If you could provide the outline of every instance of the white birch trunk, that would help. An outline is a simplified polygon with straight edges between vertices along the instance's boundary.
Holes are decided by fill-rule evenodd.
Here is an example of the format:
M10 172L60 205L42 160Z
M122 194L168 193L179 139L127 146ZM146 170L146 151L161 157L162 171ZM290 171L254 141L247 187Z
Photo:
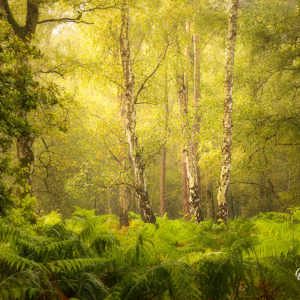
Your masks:
M138 145L138 139L136 133L136 108L134 92L134 77L132 67L129 34L129 5L128 0L123 0L121 10L121 21L120 44L121 59L122 63L123 74L124 92L123 96L124 102L124 123L125 131L129 148L129 153L133 168L135 180L135 192L140 208L142 218L144 222L155 223L156 221L149 199L144 172L145 170L145 164L143 160L141 150Z
M203 218L201 209L200 188L200 175L198 163L199 162L198 155L198 142L197 142L200 126L199 112L200 92L199 81L200 83L200 70L198 52L198 38L195 34L193 37L193 47L194 85L193 121L191 127L189 120L188 102L189 97L188 92L188 78L186 68L183 72L183 75L178 77L179 89L179 103L181 108L182 122L182 130L184 138L184 145L183 156L185 160L183 170L186 170L187 183L188 191L186 196L188 196L188 204L183 207L188 206L188 213L190 217L194 218L196 222L200 222ZM186 47L185 54L186 60L189 61L188 54L188 47ZM189 33L189 26L187 23L187 33Z
M237 26L238 10L239 0L230 0L230 7L228 25L228 30L226 43L225 62L225 93L224 108L223 131L222 159L222 163L217 196L218 208L217 219L226 222L228 215L227 195L230 183L232 142L232 108L233 102L232 98L233 86L234 62L235 49L237 30Z

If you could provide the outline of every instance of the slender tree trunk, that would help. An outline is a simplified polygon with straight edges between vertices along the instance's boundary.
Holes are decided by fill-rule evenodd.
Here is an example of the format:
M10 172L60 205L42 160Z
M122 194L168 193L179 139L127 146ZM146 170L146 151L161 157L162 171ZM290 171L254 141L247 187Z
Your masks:
M127 226L129 226L128 210L129 204L129 188L125 185L120 185L119 190L120 211L119 219L120 221L120 227Z
M199 38L198 34L194 34L193 37L193 55L194 81L193 79L194 85L194 114L193 135L193 145L195 153L199 152L198 151L198 137L200 130L200 96L201 98L200 91L200 65L199 44Z
M121 8L121 21L120 44L121 59L122 63L124 86L124 91L125 121L124 123L127 140L129 148L129 153L133 168L135 180L136 197L137 197L140 207L141 215L144 222L155 223L156 219L151 206L148 195L144 171L145 171L145 164L143 160L141 150L138 144L138 139L136 133L136 108L134 90L134 78L131 59L129 35L129 5L128 0L123 0Z
M190 210L190 214L195 217L196 221L199 222L203 219L203 214L201 204L201 195L200 178L199 159L198 150L199 142L198 142L200 127L200 114L199 110L200 100L200 70L199 47L199 38L197 34L194 34L192 38L193 42L193 70L194 75L193 81L194 85L193 118L191 141L190 149L188 157L189 159L188 170L189 196Z
M120 213L119 215L120 227L125 226L129 226L129 220L128 215L129 205L130 191L128 187L125 183L127 179L128 173L128 150L122 142L121 147L121 157L120 161L122 170L121 182L124 183L120 185L119 190L119 195ZM125 123L126 119L125 118L126 114L125 113L125 104L123 96L122 98L122 93L119 93L120 104L121 110L120 108L121 114L120 112L122 122ZM124 135L124 140L126 140L126 138Z
M189 218L190 217L189 208L189 191L188 186L187 169L186 158L186 154L184 151L182 154L182 197L183 213L185 218Z
M191 216L194 217L196 222L200 222L203 218L201 207L199 180L197 172L198 167L198 163L196 158L193 152L192 145L188 145L188 147L186 151L187 155L186 154L187 176L188 180L189 198L189 211Z
M165 120L165 139L164 144L161 151L161 161L160 182L160 215L163 216L166 212L167 207L166 190L166 169L167 149L166 145L168 134L168 123L169 113L168 92L168 79L167 68L166 66L165 77L165 101L164 106Z
M183 202L184 214L189 216L194 217L197 222L200 222L202 218L202 214L200 204L200 193L198 175L198 163L195 154L193 150L193 144L189 126L188 105L188 97L187 82L186 75L182 75L184 76L179 76L179 101L181 109L182 121L182 129L184 137L185 143L183 153Z
M188 218L190 217L189 200L189 193L188 170L188 157L187 144L189 133L188 110L188 94L187 79L186 72L183 71L183 73L177 76L178 94L179 108L180 106L181 121L182 133L184 138L184 142L182 154L182 192L183 210L184 216Z
M211 214L210 214L212 219L215 221L216 219L216 213L215 204L213 192L214 191L213 187L209 187L208 192L207 190L210 201L211 207Z
M226 222L228 218L228 206L227 195L230 183L231 159L232 137L232 105L233 103L232 99L233 85L234 63L235 48L237 31L237 26L238 10L239 0L230 0L230 8L228 24L228 31L226 44L225 61L225 91L224 110L223 129L222 162L217 196L218 208L217 219Z
M201 208L200 191L200 174L198 164L198 144L197 140L200 126L199 111L200 89L199 85L200 77L200 73L198 55L198 38L194 37L194 53L194 109L195 109L192 126L191 128L189 123L188 100L188 83L187 70L184 70L182 75L178 77L179 89L179 103L181 108L182 122L182 129L185 143L183 152L184 152L185 165L187 178L188 192L188 205L189 215L199 222L203 219ZM188 56L188 47L186 47L185 54L186 60L189 61ZM187 33L189 33L188 25L187 23Z
M111 195L108 195L107 199L106 203L107 201L106 213L108 214L112 214L112 210L111 199ZM107 192L106 195L107 197Z
M166 146L163 146L161 150L161 161L160 180L160 215L163 216L166 212L166 156L167 152L166 150Z

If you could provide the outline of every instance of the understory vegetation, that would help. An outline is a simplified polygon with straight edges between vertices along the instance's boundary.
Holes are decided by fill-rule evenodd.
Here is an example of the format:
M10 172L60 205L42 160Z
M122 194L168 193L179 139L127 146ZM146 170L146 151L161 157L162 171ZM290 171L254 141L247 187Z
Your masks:
M273 299L296 300L300 293L300 284L294 275L300 263L300 211L296 210L289 214L277 213L265 213L249 220L238 219L230 221L227 225L206 221L199 225L182 219L170 220L165 216L158 219L156 225L146 224L134 213L130 213L130 226L120 228L117 217L113 215L95 215L94 211L77 208L70 218L63 220L57 211L36 219L33 225L21 218L1 220L0 231L0 299L163 299L208 299L212 300L233 299Z

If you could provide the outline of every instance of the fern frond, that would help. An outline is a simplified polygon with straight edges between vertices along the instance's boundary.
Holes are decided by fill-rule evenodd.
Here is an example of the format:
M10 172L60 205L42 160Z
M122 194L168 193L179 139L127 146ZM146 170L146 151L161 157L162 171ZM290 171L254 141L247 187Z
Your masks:
M48 263L45 265L54 273L73 273L85 271L90 270L101 270L105 269L105 267L111 266L112 262L112 261L108 259L98 258L78 258L76 259L71 259L55 260Z
M151 268L146 269L144 272L136 273L131 274L131 278L124 287L122 299L127 300L149 299L153 299L157 296L164 294L168 289L170 285L170 272L165 266L159 265Z
M78 238L83 241L91 240L92 239L94 234L95 234L97 223L98 225L98 221L96 217L93 217L93 218L86 220L85 221L84 226L80 233L79 232Z
M81 273L78 279L77 291L76 296L80 299L92 299L96 300L99 299L103 299L109 294L109 290L99 278L95 275L91 273L89 273L83 272L85 273Z
M41 264L29 259L16 254L10 248L1 246L0 251L0 264L1 264L9 268L9 270L16 272L24 271L29 269L31 270L42 271L46 271L42 264Z
M65 258L70 258L68 259L84 256L86 252L86 249L79 240L70 239L70 240L57 241L51 242L47 244L44 244L40 247L39 252L40 257L45 261L60 259Z
M43 279L38 275L41 275L31 270L28 270L19 272L13 274L0 281L0 299L6 300L17 299L36 299L41 291L41 284L40 280Z

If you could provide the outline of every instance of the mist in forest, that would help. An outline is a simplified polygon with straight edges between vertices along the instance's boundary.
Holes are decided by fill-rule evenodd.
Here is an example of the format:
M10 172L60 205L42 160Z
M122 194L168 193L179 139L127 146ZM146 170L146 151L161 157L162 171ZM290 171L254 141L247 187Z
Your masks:
M0 300L54 299L159 300L172 299L235 300L242 299L295 300L300 297L300 224L300 0L0 0Z

